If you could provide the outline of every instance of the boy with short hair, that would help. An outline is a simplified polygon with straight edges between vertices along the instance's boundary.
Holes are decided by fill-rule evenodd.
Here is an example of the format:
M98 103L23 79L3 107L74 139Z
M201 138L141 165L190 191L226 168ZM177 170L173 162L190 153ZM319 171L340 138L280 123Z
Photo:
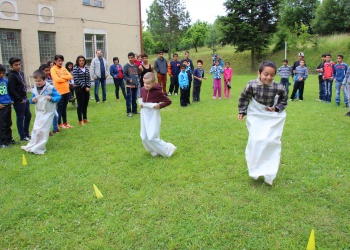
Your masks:
M171 96L174 90L174 95L177 96L178 94L178 90L179 86L178 81L178 76L181 70L180 71L181 64L179 60L178 62L178 54L174 53L176 54L173 54L173 61L170 62L168 66L168 73L170 76L171 83L170 86L168 94L168 96Z
M172 103L170 99L162 92L162 88L155 82L155 77L153 73L149 72L144 75L144 86L141 90L141 98L139 98L139 103L141 107L141 130L140 134L144 148L154 156L161 155L165 157L170 157L174 152L177 148L171 143L167 143L160 139L160 132L161 124L160 109L168 106Z
M188 78L188 92L187 90L188 94L188 104L190 104L190 97L191 87L192 83L191 85L193 79L192 74L193 70L192 69L193 65L192 67L192 62L193 61L189 62L190 59L185 59L187 58L183 59L183 64L187 65L186 66L186 70L185 70L187 74Z
M123 77L125 82L126 88L126 100L127 116L131 118L133 115L131 114L139 114L137 111L137 105L136 101L137 97L137 90L140 83L139 82L139 67L135 64L134 60L136 55L132 52L128 52L128 63L124 65L123 70Z
M326 54L326 60L324 64L323 71L323 78L322 76L323 82L323 88L325 95L324 101L327 103L327 102L331 102L332 92L332 85L334 77L334 63L335 62L331 61L331 54Z
M197 67L194 71L193 75L194 79L193 90L193 102L199 102L200 100L200 92L201 88L202 80L207 78L204 75L204 70L202 69L203 63L203 61L202 60L198 60L197 63Z
M45 81L46 77L44 72L41 70L36 70L33 74L34 79L36 84L32 91L32 95L31 102L35 104L35 111L36 115L32 132L32 137L30 142L25 146L20 147L24 150L36 154L44 154L46 150L46 144L48 140L50 131L51 123L55 114L56 108L56 104L61 98L61 96L55 88L55 87L51 85Z
M178 77L179 84L181 92L180 101L181 108L182 107L187 107L189 103L189 97L188 93L189 89L189 84L188 75L186 71L186 64L182 64L181 67L181 71Z
M308 76L308 71L306 67L305 66L305 60L303 59L298 63L300 63L298 67L297 65L295 72L295 76L296 80L293 89L293 91L290 98L292 98L288 101L294 101L297 90L299 90L299 101L303 101L303 97L304 87L305 81Z
M292 74L292 66L291 68L288 64L288 60L286 58L283 62L283 64L277 71L278 75L282 76L281 77L280 84L282 84L285 88L288 97L289 89L289 78Z
M17 127L21 142L22 141L30 141L29 129L31 118L30 103L27 97L27 88L25 78L23 72L21 72L21 59L16 57L12 57L9 59L9 63L12 69L8 75L8 87L9 93L12 98L14 102L14 107L16 114L16 119Z
M325 101L324 98L323 80L323 70L324 64L326 60L326 54L322 54L322 60L321 62L316 69L316 73L317 72L319 73L318 77L319 83L319 99L316 100L321 101Z
M334 65L334 78L336 82L336 95L335 102L336 100L336 105L339 106L341 101L340 96L340 90L342 89L344 97L344 102L347 108L348 106L348 93L347 88L342 88L342 84L346 75L347 69L348 71L348 66L347 64L343 62L343 56L344 55L341 54L337 55L337 64Z
M11 109L12 101L8 91L8 82L4 77L6 70L4 66L0 64L0 148L6 148L10 145L8 144L13 144L15 143L12 136L12 132L11 128L12 124L11 113Z

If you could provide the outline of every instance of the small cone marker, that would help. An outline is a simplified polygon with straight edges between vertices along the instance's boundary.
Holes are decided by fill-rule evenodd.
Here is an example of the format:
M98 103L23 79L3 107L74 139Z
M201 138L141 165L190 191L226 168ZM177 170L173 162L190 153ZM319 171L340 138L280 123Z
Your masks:
M95 184L93 184L93 189L94 187L95 193L97 198L102 198L103 196L99 189L97 188Z
M316 250L315 243L315 238L314 229L312 229L310 235L306 250Z
M27 161L24 154L22 154L22 164L23 166L27 165Z

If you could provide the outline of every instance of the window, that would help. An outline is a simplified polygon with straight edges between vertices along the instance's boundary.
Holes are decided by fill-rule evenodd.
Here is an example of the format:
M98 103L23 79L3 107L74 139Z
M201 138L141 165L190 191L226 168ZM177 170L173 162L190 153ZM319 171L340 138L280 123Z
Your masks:
M88 61L91 61L95 56L96 51L97 49L101 49L104 57L106 57L106 36L103 34L85 34L85 56Z
M86 5L98 7L104 7L103 2L103 0L83 0L83 5Z
M53 59L56 54L55 34L54 32L44 32L40 31L38 32L39 44L39 49L40 59L40 63L43 64L47 63L49 61L53 60Z
M21 32L20 30L0 29L0 48L2 60L2 63L8 71L10 68L10 66L8 62L9 58L14 57L18 57L22 59L21 37ZM21 63L22 71L23 69L23 59Z

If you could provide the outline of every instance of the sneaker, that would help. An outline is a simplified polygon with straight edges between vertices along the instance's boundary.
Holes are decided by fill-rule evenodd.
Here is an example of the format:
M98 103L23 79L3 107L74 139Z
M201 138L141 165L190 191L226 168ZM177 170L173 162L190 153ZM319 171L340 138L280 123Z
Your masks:
M54 134L62 132L58 129L53 131Z
M68 123L67 121L65 124L65 126L68 128L75 128L69 124Z
M140 114L140 112L136 111L137 112L132 112L132 114Z
M302 102L304 100L299 100L299 102Z
M91 100L93 100L95 99L91 96L89 96L90 101Z
M65 124L61 123L61 125L60 123L58 127L63 129L67 129L68 128Z
M346 113L345 116L349 116L350 118L350 111Z
M214 96L211 98L216 99L216 97Z
M76 108L78 107L76 103L74 102L72 102L72 106Z
M83 122L84 121L80 121L77 123L81 126L85 126Z
M179 94L177 93L173 94L176 96Z
M20 139L22 141L28 141L29 143L30 139L29 137L25 137Z
M49 135L49 136L53 136L53 134L50 130Z
M76 97L72 97L69 101L70 102L74 102L76 99Z
M103 100L103 103L107 103L106 99L104 102Z
M294 101L294 99L290 99L289 101Z
M127 117L132 118L132 116L133 118L132 113L127 113Z
M221 100L221 97L219 97L219 100Z
M96 103L100 103L100 101L96 101Z
M323 101L320 99L316 99L316 101Z
M170 96L172 95L169 91L167 95Z
M86 119L84 119L83 122L87 124L87 123L91 123Z

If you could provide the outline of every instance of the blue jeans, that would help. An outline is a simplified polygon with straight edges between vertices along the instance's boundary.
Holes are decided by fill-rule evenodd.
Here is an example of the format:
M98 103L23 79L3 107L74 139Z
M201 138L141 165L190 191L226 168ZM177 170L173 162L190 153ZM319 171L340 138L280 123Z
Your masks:
M327 79L323 81L324 98L324 101L327 102L331 102L332 92L332 82L334 82L328 79Z
M337 104L340 104L341 100L340 97L340 93L342 84L343 83L336 80L336 87L335 85L336 92L336 96L335 100ZM348 93L347 89L348 89L347 87L349 86L346 85L345 84L343 93L344 97L344 103L347 104L348 104Z
M136 113L137 111L137 105L136 101L137 97L137 89L139 88L132 88L126 87L126 103L127 113Z
M29 137L29 127L31 118L30 107L30 103L28 99L26 97L24 103L15 102L14 104L14 108L16 113L16 117L17 121L16 120L18 132L21 140L22 139L25 137Z
M53 125L52 123L53 128L53 132L56 132L58 129L58 114L56 109L53 119Z
M94 80L95 88L94 92L95 96L96 102L99 102L100 101L99 94L99 87L101 83L102 91L102 95L103 101L106 101L106 78L98 78Z
M289 79L287 78L281 78L280 84L282 84L285 88L287 95L288 97L289 89Z

